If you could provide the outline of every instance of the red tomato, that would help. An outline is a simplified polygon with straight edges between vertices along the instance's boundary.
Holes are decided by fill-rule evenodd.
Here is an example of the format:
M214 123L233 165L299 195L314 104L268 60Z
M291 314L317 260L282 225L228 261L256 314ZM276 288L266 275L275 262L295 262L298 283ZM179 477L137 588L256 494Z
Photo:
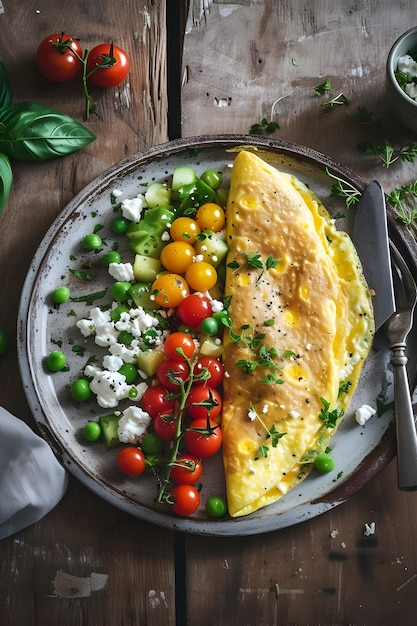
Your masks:
M177 331L168 335L164 344L164 352L167 358L168 359L176 361L184 361L184 356L176 350L181 350L187 358L191 358L195 352L196 346L191 336L183 332Z
M174 502L172 506L173 511L178 515L186 517L193 514L197 509L200 503L200 492L194 487L187 484L176 485L170 493Z
M202 320L203 320L212 315L212 309L210 300L207 297L196 294L192 294L183 299L180 303L177 310L179 316L182 322L186 325L194 328L198 328Z
M175 439L177 426L177 417L172 411L168 413L161 413L156 416L153 421L153 425L155 434L161 439L165 441L171 441Z
M208 420L200 418L192 421L188 427L184 435L185 444L190 453L198 457L203 458L213 455L219 450L222 444L222 433L220 427L212 420Z
M153 419L160 413L166 413L173 409L175 405L175 399L169 399L170 393L166 388L160 385L148 387L142 396L141 403L143 410L147 412Z
M82 63L78 57L82 58L83 54L82 48L78 40L74 39L69 35L65 33L57 33L47 37L39 44L36 54L36 64L40 73L45 77L54 82L64 82L69 80L76 76L80 71L82 67Z
M218 387L222 383L224 376L224 364L216 358L207 356L201 356L198 360L194 367L193 373L196 376L200 375L207 370L206 374L210 376L206 379L196 380L194 384L214 387Z
M201 459L189 453L183 453L178 456L173 467L172 468L170 474L170 480L176 484L187 484L194 485L200 480L202 473L202 464Z
M180 391L180 384L175 382L175 379L178 380L186 381L189 375L189 368L185 361L166 360L160 364L157 370L157 377L161 385L168 389L173 390Z
M94 85L107 88L116 86L124 80L128 74L130 63L127 55L124 50L113 44L100 44L92 49L89 53L87 59L87 75L89 79Z
M186 400L187 412L193 419L206 419L209 417L214 420L221 414L222 408L222 398L220 394L216 389L206 385L199 385L192 388L189 393ZM212 405L209 403L215 403Z
M121 449L119 452L116 459L119 469L128 476L140 476L145 470L145 457L143 452L135 447L132 446Z

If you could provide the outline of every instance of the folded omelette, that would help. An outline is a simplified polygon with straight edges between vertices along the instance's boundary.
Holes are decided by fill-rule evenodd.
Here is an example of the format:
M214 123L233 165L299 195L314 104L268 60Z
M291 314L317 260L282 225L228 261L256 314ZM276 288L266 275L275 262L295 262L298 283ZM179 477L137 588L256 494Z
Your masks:
M356 387L362 366L371 346L374 329L371 299L354 246L346 233L337 231L327 211L311 191L293 176L279 171L251 152L241 150L234 161L226 213L228 251L225 289L232 326L224 341L225 380L222 421L224 466L229 513L233 517L246 515L278 500L308 475L316 455L326 449L346 410Z

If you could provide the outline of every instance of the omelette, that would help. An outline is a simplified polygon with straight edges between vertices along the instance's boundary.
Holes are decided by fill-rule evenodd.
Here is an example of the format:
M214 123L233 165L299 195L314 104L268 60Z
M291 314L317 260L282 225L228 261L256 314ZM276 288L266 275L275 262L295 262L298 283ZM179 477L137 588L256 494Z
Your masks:
M325 208L310 190L294 176L277 170L252 152L241 150L234 161L226 212L226 239L229 249L226 266L225 294L232 326L224 339L224 400L222 417L223 457L229 514L233 517L244 516L278 500L307 476L318 453L325 451L347 409L358 382L362 366L371 346L374 330L371 296L363 276L359 259L348 235L336 229Z

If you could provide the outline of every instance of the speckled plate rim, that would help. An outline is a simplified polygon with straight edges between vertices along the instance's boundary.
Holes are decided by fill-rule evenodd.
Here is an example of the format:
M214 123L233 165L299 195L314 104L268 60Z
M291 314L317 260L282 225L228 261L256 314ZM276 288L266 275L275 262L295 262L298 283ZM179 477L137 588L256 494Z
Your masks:
M28 347L27 334L29 325L28 314L33 287L37 279L39 268L54 236L69 217L79 206L89 202L96 191L118 180L122 176L155 161L188 149L217 147L232 150L241 146L247 146L279 153L330 171L353 185L362 192L367 183L351 170L313 149L284 141L244 135L211 135L185 138L158 145L144 152L132 156L111 167L85 187L60 213L46 234L33 259L23 287L18 317L18 352L20 369L26 395L40 433L50 445L58 459L77 479L98 495L117 507L144 520L166 528L196 534L221 536L226 535L247 535L263 533L294 525L317 516L344 502L379 473L395 457L395 433L392 423L373 450L361 463L353 474L318 499L291 510L289 514L275 516L274 521L262 519L262 511L247 518L207 521L180 518L151 510L137 511L138 507L121 496L116 497L107 490L105 480L99 483L91 479L61 446L39 401L28 364ZM387 206L390 235L400 249L414 274L417 275L417 245L410 232L398 226L392 208ZM413 362L413 381L416 374Z

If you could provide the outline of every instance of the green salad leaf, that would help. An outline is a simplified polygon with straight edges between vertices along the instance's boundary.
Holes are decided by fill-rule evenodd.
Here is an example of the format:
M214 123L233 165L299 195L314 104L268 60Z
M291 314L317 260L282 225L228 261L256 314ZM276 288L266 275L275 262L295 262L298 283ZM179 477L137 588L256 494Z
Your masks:
M0 154L0 214L7 201L10 191L12 184L13 177L11 165L9 160L7 156L1 153Z
M31 102L21 102L0 110L0 151L12 158L23 160L44 160L67 155L83 148L90 143L97 137L81 123L42 104Z

